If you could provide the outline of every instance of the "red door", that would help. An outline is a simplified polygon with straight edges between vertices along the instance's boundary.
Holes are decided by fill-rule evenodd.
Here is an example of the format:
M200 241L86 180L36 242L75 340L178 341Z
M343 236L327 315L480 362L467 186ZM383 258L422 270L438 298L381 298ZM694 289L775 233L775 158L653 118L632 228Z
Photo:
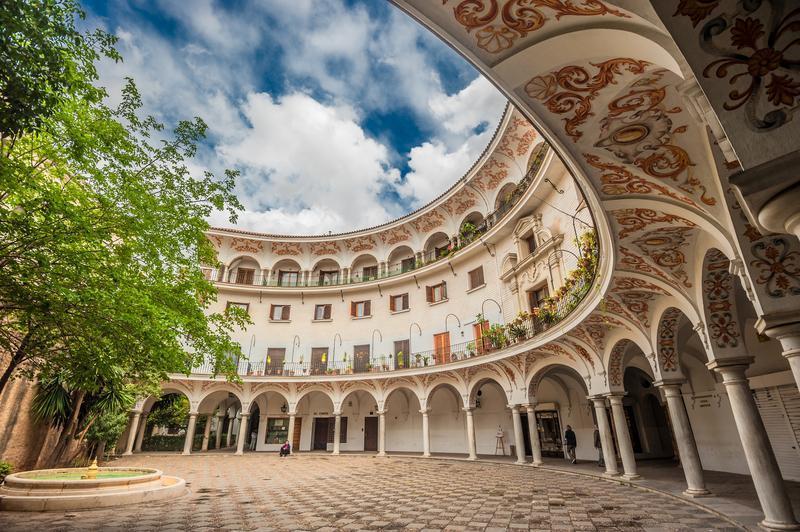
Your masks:
M443 364L450 361L450 341L449 332L434 335L434 349L436 364Z

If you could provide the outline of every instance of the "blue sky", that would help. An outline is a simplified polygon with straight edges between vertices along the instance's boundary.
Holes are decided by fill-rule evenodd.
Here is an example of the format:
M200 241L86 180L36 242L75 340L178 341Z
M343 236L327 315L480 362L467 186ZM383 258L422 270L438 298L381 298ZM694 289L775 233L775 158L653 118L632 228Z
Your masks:
M193 163L195 170L233 168L241 170L237 193L245 207L237 225L242 228L282 234L309 234L351 230L383 223L427 203L460 178L485 147L505 105L505 99L456 53L385 0L160 0L84 1L91 25L100 26L117 35L124 63L100 65L102 82L115 94L126 76L132 76L139 86L147 111L168 124L199 115L209 124L209 140ZM212 224L228 226L222 214L211 219Z

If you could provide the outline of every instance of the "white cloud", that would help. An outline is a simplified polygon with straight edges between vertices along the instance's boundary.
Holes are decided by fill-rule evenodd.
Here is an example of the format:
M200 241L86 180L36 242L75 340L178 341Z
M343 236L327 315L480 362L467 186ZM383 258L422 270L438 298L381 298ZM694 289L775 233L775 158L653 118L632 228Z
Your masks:
M238 141L220 145L217 151L226 164L244 168L239 188L247 192L246 205L253 211L260 211L263 215L242 217L242 225L255 221L269 221L281 227L259 227L270 232L312 232L339 231L382 223L392 215L377 199L382 189L399 178L398 171L389 167L388 148L367 136L355 120L353 110L345 106L323 105L304 93L293 93L276 100L266 93L250 94L242 108L249 125Z

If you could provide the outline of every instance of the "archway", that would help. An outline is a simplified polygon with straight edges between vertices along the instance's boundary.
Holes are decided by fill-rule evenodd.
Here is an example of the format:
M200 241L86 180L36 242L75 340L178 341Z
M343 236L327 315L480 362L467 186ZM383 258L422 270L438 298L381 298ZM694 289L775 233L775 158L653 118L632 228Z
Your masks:
M302 451L334 451L335 413L333 398L318 388L304 393L298 399L296 408L297 418L301 420L300 440L298 449Z
M303 280L301 277L301 267L297 261L290 259L282 259L272 266L270 284L272 286L279 286L292 287L301 285Z
M237 449L239 438L244 436L246 445L249 432L242 433L243 420L242 415L242 402L238 395L225 386L210 391L202 398L198 405L197 423L195 429L196 439L199 444L195 444L192 449L202 451L227 449L234 453Z
M386 451L391 452L422 452L422 416L420 412L421 407L418 397L411 389L404 387L398 387L389 392L384 401L384 408L386 412Z
M379 426L378 401L373 394L363 389L356 389L347 394L342 400L341 413L341 429L342 433L341 444L341 451L361 451L378 452Z
M451 241L447 234L443 232L437 232L428 237L423 248L423 259L425 263L434 261L449 254Z
M495 455L499 454L513 456L511 446L515 444L512 414L508 407L508 398L502 386L496 379L486 377L481 379L473 386L470 398L470 403L474 408L473 414L475 427L475 434L476 454L481 455ZM502 442L497 438L502 433Z
M429 410L429 423L430 449L432 453L450 453L467 454L463 409L464 405L460 393L453 384L443 383L433 388L428 395L427 406ZM460 437L453 437L454 433Z

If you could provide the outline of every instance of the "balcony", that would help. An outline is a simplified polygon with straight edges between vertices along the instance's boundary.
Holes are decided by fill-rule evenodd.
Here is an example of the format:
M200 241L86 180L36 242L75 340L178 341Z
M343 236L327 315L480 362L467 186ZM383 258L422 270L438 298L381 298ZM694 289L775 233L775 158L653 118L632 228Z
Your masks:
M530 340L555 326L568 316L587 295L594 281L594 269L574 278L570 285L557 300L550 300L545 307L532 315L521 315L507 325L494 324L485 326L482 337L477 340L458 343L432 350L419 351L408 354L402 352L381 357L375 357L353 360L310 361L310 357L301 354L298 361L274 362L270 363L241 360L237 363L239 376L290 377L301 377L331 375L353 375L373 373L386 373L411 369L446 366L452 363L496 353L513 345ZM194 375L213 375L213 364L207 363L191 370Z
M446 247L417 252L414 257L390 263L382 272L379 267L377 274L364 274L360 271L351 273L349 277L341 273L337 275L313 276L303 279L303 272L297 272L297 276L279 279L275 273L271 276L265 275L258 271L252 271L246 275L230 276L228 272L221 273L217 268L202 268L206 278L220 285L247 286L255 286L275 288L313 288L345 286L400 276L453 255L478 240L480 236L489 231L501 221L524 196L542 165L549 150L547 144L541 144L538 152L534 155L531 167L507 199L477 225L474 232L461 236L457 244L451 243Z

